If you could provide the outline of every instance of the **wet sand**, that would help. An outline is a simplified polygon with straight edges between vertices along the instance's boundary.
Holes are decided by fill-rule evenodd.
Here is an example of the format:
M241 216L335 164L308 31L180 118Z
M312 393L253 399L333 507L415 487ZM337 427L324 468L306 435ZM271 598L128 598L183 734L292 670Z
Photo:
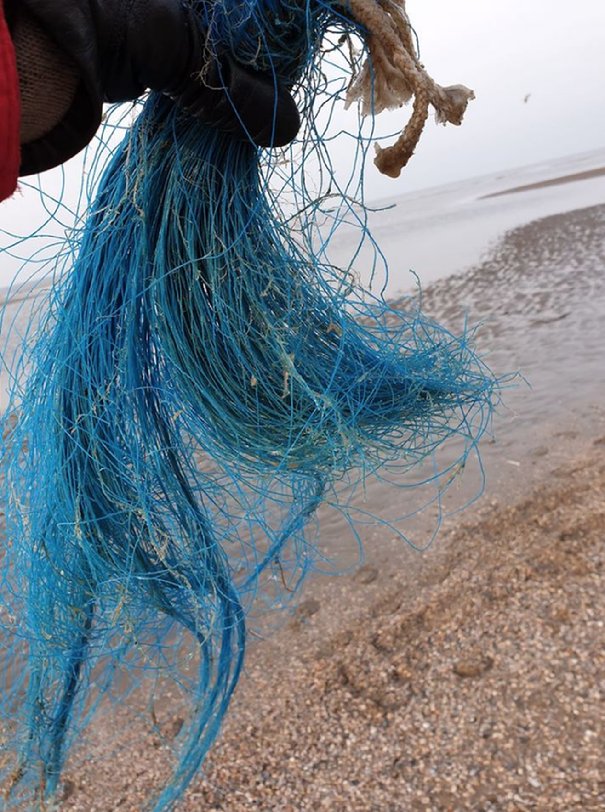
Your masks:
M521 368L533 385L506 392L506 408L495 422L495 441L484 445L488 490L470 511L447 518L435 543L425 554L415 553L378 525L366 531L366 563L350 576L310 579L298 608L270 638L250 647L246 670L220 740L207 763L205 776L193 784L179 810L314 812L501 811L596 812L605 808L605 407L605 375L602 354L605 307L605 207L596 207L530 224L507 235L487 261L424 292L425 308L456 327L466 309L485 323L479 339L497 370ZM170 747L180 727L179 711L168 700L157 710L156 725L125 710L98 721L82 761L74 761L66 773L64 810L79 811L138 810L165 773ZM391 507L394 493L378 483L368 490L366 506L379 514ZM342 528L335 526L322 535L322 545L338 554ZM468 484L451 497L464 501Z

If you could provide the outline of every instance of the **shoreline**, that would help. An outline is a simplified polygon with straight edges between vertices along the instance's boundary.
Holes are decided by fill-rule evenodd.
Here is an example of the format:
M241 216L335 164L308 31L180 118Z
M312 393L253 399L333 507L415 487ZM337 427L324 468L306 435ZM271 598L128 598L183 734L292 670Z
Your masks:
M472 812L600 812L605 806L603 725L599 726L599 684L605 685L605 562L602 557L605 534L605 415L602 374L602 315L605 298L605 205L537 220L504 236L490 259L423 292L425 309L457 331L467 309L485 319L480 345L490 352L489 362L502 372L519 365L534 387L507 392L494 443L483 443L489 487L482 499L462 514L453 514L443 522L438 539L425 553L415 553L381 525L364 530L365 561L351 575L309 578L294 612L276 617L271 636L249 647L244 674L220 737L205 766L204 775L189 790L178 812ZM99 719L79 760L75 758L65 774L71 791L64 812L105 812L109 809L139 810L165 775L175 734L186 709L170 700L163 703L158 725L124 707ZM344 567L355 562L355 545L342 549L341 531L333 525L325 528L322 542ZM367 509L384 517L401 496L367 483ZM451 495L465 503L468 471ZM115 737L132 718L128 733Z
M480 196L478 200L484 200L527 191L537 190L554 186L564 185L568 183L596 178L605 175L605 166L593 169L564 175L532 183L517 186Z

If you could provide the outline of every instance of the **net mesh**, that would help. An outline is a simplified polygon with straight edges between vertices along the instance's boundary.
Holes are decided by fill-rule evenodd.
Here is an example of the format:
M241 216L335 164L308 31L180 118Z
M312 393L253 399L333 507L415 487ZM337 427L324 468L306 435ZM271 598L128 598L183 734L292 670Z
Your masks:
M119 145L101 147L92 160L81 199L86 213L51 259L54 281L11 368L11 399L3 420L3 479L6 497L6 538L1 576L2 684L0 777L7 809L43 808L58 801L66 759L86 758L86 734L100 712L115 705L126 708L163 739L164 766L151 803L154 810L172 809L197 771L217 734L242 669L248 624L293 600L309 570L327 567L316 546L320 505L342 516L356 542L370 515L356 498L370 477L381 477L407 493L412 484L430 484L439 519L441 499L487 429L501 386L474 350L471 330L457 336L424 316L416 301L389 303L359 286L354 271L363 244L371 247L376 276L381 256L366 227L361 176L370 138L344 133L358 147L348 179L340 181L330 161L332 111L371 48L346 49L351 37L367 45L367 32L346 7L326 3L222 2L199 7L210 49L230 48L242 62L272 72L295 91L305 123L298 141L286 151L260 153L251 143L233 141L192 118L165 97L151 94ZM358 235L348 267L330 262L330 243L343 225ZM158 707L180 707L181 728L168 738ZM438 455L447 440L455 453L442 464ZM59 220L57 201L48 220Z

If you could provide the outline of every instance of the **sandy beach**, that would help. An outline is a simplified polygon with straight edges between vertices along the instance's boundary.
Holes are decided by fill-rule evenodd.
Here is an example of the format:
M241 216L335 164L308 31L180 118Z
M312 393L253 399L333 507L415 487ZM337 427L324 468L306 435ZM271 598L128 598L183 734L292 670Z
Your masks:
M506 407L495 423L495 441L485 443L486 493L470 510L447 518L434 545L421 555L376 526L365 537L366 560L348 576L310 579L297 607L274 633L250 646L246 669L219 742L179 809L183 812L312 812L500 811L593 812L605 809L605 374L602 361L603 318L605 311L605 206L547 218L510 232L484 262L425 291L425 307L453 326L467 309L485 322L481 340L497 369L521 368L532 384L506 392ZM168 696L153 721L124 709L98 720L83 751L68 767L62 809L81 812L139 811L164 776L182 720ZM393 493L378 484L368 494L371 509L379 514L393 501ZM338 526L322 536L322 547L341 553Z
M337 634L323 638L322 615L333 608L321 605L312 617L301 616L290 632L305 638L299 654L267 672L262 662L254 661L222 742L210 763L207 780L193 790L184 809L254 810L425 810L601 810L605 805L603 734L605 599L603 534L605 530L603 436L584 455L558 469L523 500L509 507L483 509L477 519L450 531L412 585L402 570L389 571L368 565L359 571L349 590L358 604L358 615L345 621Z
M307 598L287 627L270 642L253 648L246 672L220 742L207 765L205 778L194 785L179 808L191 812L199 810L307 812L315 809L366 812L487 810L599 811L605 807L605 753L603 749L605 574L604 436L584 446L580 455L548 471L544 481L513 506L484 505L474 519L448 531L413 580L401 566L388 569L368 563L324 600ZM130 727L128 757L110 761L91 759L67 780L65 809L98 812L116 809L138 810L161 771L163 740ZM167 715L162 728L166 736L178 728L178 719ZM104 730L115 745L115 727Z

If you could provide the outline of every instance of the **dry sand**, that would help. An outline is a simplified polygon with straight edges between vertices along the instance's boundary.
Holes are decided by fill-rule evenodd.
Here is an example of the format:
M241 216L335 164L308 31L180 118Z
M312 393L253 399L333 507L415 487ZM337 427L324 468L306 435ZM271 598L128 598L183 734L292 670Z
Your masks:
M254 682L240 697L239 720L233 718L200 797L214 810L349 810L601 810L605 808L605 753L603 749L605 683L604 498L603 437L592 455L563 468L546 484L514 507L486 511L481 520L454 530L411 594L403 574L363 571L358 575L357 598L362 601L366 582L375 576L380 585L355 624L347 624L339 634L266 679L258 666ZM249 711L254 705L252 691L269 703L261 725ZM307 622L320 627L319 613ZM248 735L238 743L242 723Z
M587 812L605 809L604 707L605 703L605 437L600 437L578 458L550 471L526 498L511 507L484 507L474 521L451 530L411 582L407 572L365 566L324 603L309 597L302 605L297 616L270 644L254 648L221 740L208 763L205 779L194 784L180 810L307 812L313 810L380 812L407 810L530 810ZM137 739L129 756L109 764L92 763L68 779L68 810L137 810L158 772L163 744ZM324 636L327 619L342 618L337 632Z

